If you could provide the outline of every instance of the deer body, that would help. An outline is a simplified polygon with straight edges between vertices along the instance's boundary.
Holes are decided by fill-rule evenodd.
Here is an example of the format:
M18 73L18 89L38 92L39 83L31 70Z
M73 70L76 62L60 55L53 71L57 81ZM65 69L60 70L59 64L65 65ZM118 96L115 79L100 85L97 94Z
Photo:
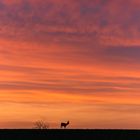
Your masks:
M66 128L69 123L69 121L65 122L67 123L61 122L61 128L64 128L62 127Z

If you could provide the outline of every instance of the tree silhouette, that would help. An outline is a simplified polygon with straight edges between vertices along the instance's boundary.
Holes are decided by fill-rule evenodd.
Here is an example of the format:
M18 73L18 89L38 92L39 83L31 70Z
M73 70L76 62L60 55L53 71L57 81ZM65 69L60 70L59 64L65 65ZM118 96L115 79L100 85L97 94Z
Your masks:
M49 124L43 121L43 120L39 120L34 123L36 129L48 129L49 128Z

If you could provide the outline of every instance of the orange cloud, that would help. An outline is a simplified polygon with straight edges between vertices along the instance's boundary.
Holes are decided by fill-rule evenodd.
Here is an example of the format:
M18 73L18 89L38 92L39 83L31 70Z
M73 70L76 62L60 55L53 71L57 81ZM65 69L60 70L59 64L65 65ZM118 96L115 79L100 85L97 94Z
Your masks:
M137 0L131 1L123 1L119 0L115 1L109 0L108 1L98 0L93 1L89 0L86 1L82 0L73 1L57 0L22 0L18 1L12 0L5 0L0 2L0 16L1 20L0 25L0 98L0 108L1 112L0 127L17 128L23 127L28 128L32 127L33 122L43 117L49 122L53 128L58 128L61 121L66 119L70 119L72 123L70 128L139 128L138 120L140 116L139 110L140 74L139 70L140 66L139 30L139 3Z

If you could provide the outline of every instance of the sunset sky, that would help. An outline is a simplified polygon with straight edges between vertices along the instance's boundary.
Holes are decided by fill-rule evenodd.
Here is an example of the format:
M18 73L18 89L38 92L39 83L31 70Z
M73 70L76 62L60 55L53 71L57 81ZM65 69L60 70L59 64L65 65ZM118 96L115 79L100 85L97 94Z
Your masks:
M36 120L42 120L50 124L50 128L60 128L61 121L70 121L69 128L112 128L131 128L140 129L140 0L0 0L0 128L33 128Z

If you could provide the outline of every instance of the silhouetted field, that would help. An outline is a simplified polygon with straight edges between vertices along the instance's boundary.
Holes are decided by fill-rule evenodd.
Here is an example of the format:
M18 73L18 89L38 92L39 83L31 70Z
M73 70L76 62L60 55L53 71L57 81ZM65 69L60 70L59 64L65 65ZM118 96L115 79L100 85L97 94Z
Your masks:
M103 130L79 129L50 129L44 130L26 129L7 129L4 129L0 130L0 140L12 140L10 139L17 140L35 140L33 139L42 140L49 140L47 139L54 140L65 140L69 139L74 140L95 140L101 139L102 140L140 140L140 130Z

